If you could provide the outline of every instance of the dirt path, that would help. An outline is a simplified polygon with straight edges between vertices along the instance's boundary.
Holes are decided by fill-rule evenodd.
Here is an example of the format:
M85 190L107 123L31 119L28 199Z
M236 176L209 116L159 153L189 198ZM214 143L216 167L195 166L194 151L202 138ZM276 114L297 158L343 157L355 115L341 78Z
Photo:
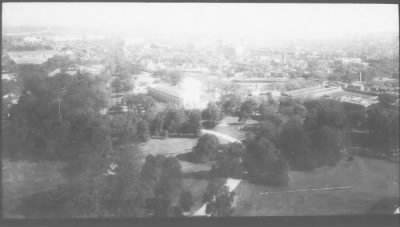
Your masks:
M201 132L201 133L206 134L212 134L218 137L226 140L233 143L237 142L240 143L242 142L240 140L226 134L225 134L218 132L215 131L202 129Z

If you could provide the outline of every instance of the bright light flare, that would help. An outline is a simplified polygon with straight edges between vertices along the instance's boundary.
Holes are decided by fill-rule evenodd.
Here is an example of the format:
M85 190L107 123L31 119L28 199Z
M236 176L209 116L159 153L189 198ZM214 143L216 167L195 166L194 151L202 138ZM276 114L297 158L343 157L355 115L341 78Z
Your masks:
M197 80L198 79L187 77L189 78L185 78L181 81L180 86L181 93L183 97L183 104L185 108L190 109L200 109L205 108L206 104L202 101L201 96L202 98L203 89L201 81Z

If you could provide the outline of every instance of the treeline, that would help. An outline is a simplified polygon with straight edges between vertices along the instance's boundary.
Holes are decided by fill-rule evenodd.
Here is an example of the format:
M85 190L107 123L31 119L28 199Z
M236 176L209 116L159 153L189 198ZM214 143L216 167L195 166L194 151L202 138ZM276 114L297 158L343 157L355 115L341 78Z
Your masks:
M222 98L223 101L216 106L229 115L239 116L239 121L245 121L249 119L256 119L260 123L243 129L247 131L243 144L236 143L225 145L220 145L217 138L213 135L202 135L192 152L179 157L192 162L215 162L211 172L212 176L225 177L245 178L260 183L274 185L287 185L289 180L288 173L289 169L301 171L309 171L325 165L335 165L340 159L345 147L351 143L350 133L352 129L367 128L369 132L366 138L366 146L375 152L383 154L393 152L398 148L398 111L382 103L371 107L367 110L360 108L350 107L333 100L321 99L302 102L298 100L288 99L282 99L278 101L269 98L261 100L250 99L242 101L232 96Z
M79 75L75 77L71 77L63 74L51 78L47 77L43 68L27 66L19 68L18 76L22 81L23 86L18 103L14 105L9 109L10 117L5 120L2 125L4 140L3 153L4 157L17 158L67 158L74 155L86 146L95 145L101 145L105 140L108 135L105 117L100 114L100 110L108 106L107 99L107 90L105 87L105 81L99 79L95 80L85 75Z

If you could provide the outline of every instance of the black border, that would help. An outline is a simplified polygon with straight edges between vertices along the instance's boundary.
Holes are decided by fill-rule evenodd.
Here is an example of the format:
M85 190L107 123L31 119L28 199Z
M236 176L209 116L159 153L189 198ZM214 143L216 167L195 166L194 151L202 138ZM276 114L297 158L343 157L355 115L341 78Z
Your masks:
M3 204L2 195L2 179L0 182L0 211L1 215L0 222L0 227L4 226L8 227L15 226L36 226L40 227L65 226L72 226L76 227L85 226L145 226L169 226L173 227L178 226L222 226L227 226L231 227L238 226L283 226L281 227L292 226L316 227L323 226L349 226L354 227L363 226L377 226L381 227L390 226L400 226L400 215L343 215L321 216L276 216L254 217L239 217L217 218L199 218L195 217L185 218L117 218L75 219L17 219L3 218L2 206ZM83 1L75 0L49 0L35 1L13 0L0 0L1 3L14 2L107 2L111 3L116 2L135 2L184 3L326 3L335 4L339 3L354 4L397 4L399 15L400 11L399 0L338 0L334 1L330 0L282 0L278 1L254 0L247 1L239 0L210 0L198 1L188 0L162 1L146 0L138 1L116 0L118 1L90 0ZM2 178L2 168L0 168L0 178ZM0 8L2 16L2 3ZM0 139L2 137L0 130ZM0 34L2 36L2 28ZM0 21L3 21L1 16Z

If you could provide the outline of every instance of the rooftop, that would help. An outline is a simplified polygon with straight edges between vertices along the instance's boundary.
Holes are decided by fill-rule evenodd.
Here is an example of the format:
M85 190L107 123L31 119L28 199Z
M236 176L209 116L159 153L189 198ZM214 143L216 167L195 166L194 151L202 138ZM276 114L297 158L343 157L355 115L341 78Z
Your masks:
M39 50L35 51L22 51L8 52L8 54L11 58L12 60L16 62L16 64L41 64L45 62L50 58L54 56L56 52L52 50Z
M182 96L181 92L180 92L178 87L175 87L163 84L159 84L157 85L151 86L148 88L153 89L154 89L162 92L171 95L178 97L182 97Z

